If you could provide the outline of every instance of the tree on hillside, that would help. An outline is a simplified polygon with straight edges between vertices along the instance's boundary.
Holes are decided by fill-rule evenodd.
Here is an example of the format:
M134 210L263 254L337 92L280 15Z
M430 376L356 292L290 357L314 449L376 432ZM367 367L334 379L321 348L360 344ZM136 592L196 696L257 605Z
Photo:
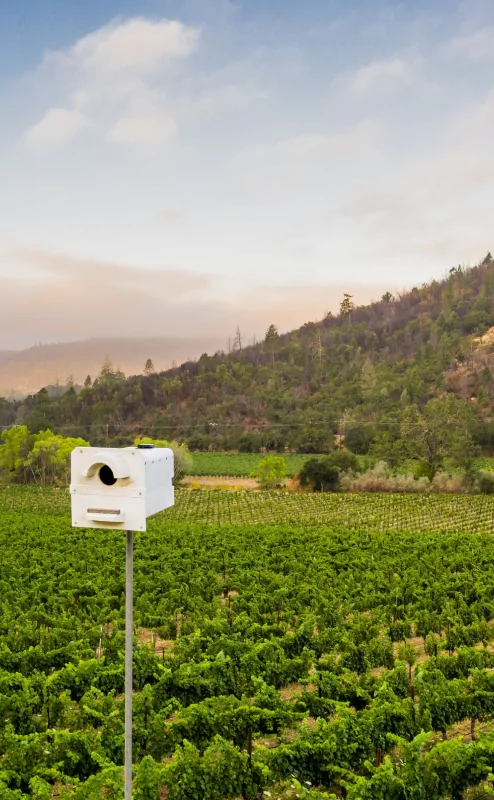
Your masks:
M155 372L155 369L154 364L151 358L147 358L144 368L144 373L145 375L149 375Z
M84 388L90 388L92 385L92 380L90 375L88 374L84 382Z
M355 307L353 301L353 296L347 293L344 293L343 299L340 305L340 315L344 317L348 317L349 325L351 321L351 314Z
M236 333L233 343L233 352L238 351L238 352L242 351L242 337L239 326L237 326Z
M113 375L113 366L111 361L108 355L106 355L100 370L100 378L105 379Z
M271 324L268 329L265 335L264 344L264 348L266 352L270 352L272 356L272 360L274 364L274 355L278 345L279 341L279 336L277 328L274 324Z
M321 363L323 359L324 353L324 347L322 342L321 333L322 332L318 331L314 342L312 346L312 355L315 362Z
M360 455L367 454L375 435L375 429L369 424L364 423L359 417L345 412L343 417L341 426L344 439L345 446L352 452Z
M438 470L448 461L463 469L469 474L473 470L474 460L478 454L478 448L473 439L474 417L472 411L466 403L452 395L444 395L430 400L422 412L415 406L407 406L402 413L399 431L389 427L381 432L372 449L373 454L395 464L407 458L422 462L428 478L432 479Z
M327 438L334 433L345 409L351 411L364 429L356 432L355 449L367 450L366 440L373 431L392 430L388 440L404 442L401 432L402 415L407 407L414 405L423 416L427 401L444 390L465 400L481 424L475 436L488 453L494 446L494 422L490 421L494 398L494 357L487 332L494 323L494 262L462 270L455 269L445 280L430 282L387 301L357 307L349 313L319 324L309 323L280 337L274 325L270 327L259 346L251 347L242 335L242 352L228 354L220 350L146 378L139 374L126 378L106 363L101 376L94 372L94 386L76 394L64 392L60 386L0 405L1 425L26 424L32 435L48 428L76 432L98 445L131 441L136 432L166 426L168 438L191 437L211 419L220 426L215 446L237 449L239 434L235 426L262 429L268 440L280 442L276 447L315 452L329 449L313 433L327 429ZM8 363L2 361L0 382L4 387L9 379ZM342 311L350 311L353 299L348 295ZM395 411L399 417L396 429L392 416ZM484 341L472 339L476 330ZM384 453L379 457L391 463Z
M381 300L384 305L384 317L388 322L389 320L391 306L391 302L393 299L393 295L388 291L382 295Z
M384 462L392 467L396 467L407 458L406 447L400 435L400 423L382 427L377 432L369 449L370 455L379 462Z
M370 358L367 358L362 366L360 378L361 389L364 396L372 396L376 389L377 385L377 379L376 370Z

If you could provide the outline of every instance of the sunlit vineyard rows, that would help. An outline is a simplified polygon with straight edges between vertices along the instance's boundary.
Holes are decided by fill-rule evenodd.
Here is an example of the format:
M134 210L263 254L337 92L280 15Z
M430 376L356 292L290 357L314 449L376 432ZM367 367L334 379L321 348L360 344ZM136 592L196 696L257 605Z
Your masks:
M493 789L494 759L494 538L490 535L493 504L488 498L460 496L334 496L178 490L176 507L150 520L147 533L135 534L134 789L135 800L292 800L337 800L455 800L485 796ZM67 491L14 486L0 490L0 800L122 798L124 650L124 537L121 532L71 529Z
M324 525L343 524L349 529L382 531L403 530L412 531L494 533L494 498L487 496L445 495L335 494L275 492L178 491L176 507L170 513L171 519L197 521L219 525L251 522L255 524L278 524Z
M324 526L343 525L350 530L428 532L451 532L494 533L494 498L488 495L410 494L347 494L238 491L177 489L175 493L175 506L157 518L179 522L197 522L210 525L251 524L279 525L283 524ZM57 509L69 515L69 500L67 492L61 489L48 490L31 487L11 487L3 491L2 501L5 508L23 507L23 499L29 503L29 511L36 507L40 512Z

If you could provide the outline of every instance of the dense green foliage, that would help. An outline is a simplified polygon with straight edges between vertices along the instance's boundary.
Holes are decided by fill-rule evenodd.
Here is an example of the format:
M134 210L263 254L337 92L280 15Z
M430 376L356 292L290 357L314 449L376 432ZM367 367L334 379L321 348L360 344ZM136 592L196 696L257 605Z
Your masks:
M44 430L36 434L30 433L27 426L24 425L4 430L0 437L0 475L4 482L20 482L24 483L33 482L43 486L50 483L68 482L70 470L70 458L72 450L77 447L88 446L87 442L80 438L64 437L49 430Z
M330 456L323 456L319 458L312 458L307 461L300 472L299 479L302 487L309 487L314 491L336 491L339 487L339 480L340 470L333 462Z
M340 474L347 472L357 473L360 469L360 465L357 456L349 451L348 448L335 449L330 455L309 458L305 463L299 473L299 482L302 487L309 487L315 491L336 491L340 486Z
M261 460L256 475L260 488L266 490L283 487L284 486L287 472L285 459L281 456L268 455Z
M463 533L408 532L399 512L426 501L421 497L385 497L382 503L395 503L396 532L391 535L362 523L371 501L377 518L379 497L291 496L289 502L330 504L330 524L311 524L307 513L295 524L286 514L284 524L269 525L266 513L262 523L207 525L216 512L205 505L206 519L186 519L187 504L203 497L225 503L225 494L180 491L176 508L151 520L147 534L135 534L135 618L137 627L134 680L135 797L141 800L219 800L290 795L291 787L310 800L344 794L352 800L463 798L468 787L485 785L494 769L494 735L482 729L494 713L494 653L490 644L494 614L494 538L485 534L472 535L469 518L463 517ZM70 529L67 494L59 490L13 487L1 490L0 547L0 797L122 798L123 714L124 537L118 532ZM436 509L447 504L461 530L461 512L473 504L472 519L493 503L489 497L425 498ZM269 509L271 494L229 495ZM463 741L455 736L466 721L469 734Z
M187 440L190 448L257 452L262 448L321 454L332 447L334 434L344 433L353 452L367 452L373 441L386 431L394 431L441 391L451 392L475 410L476 441L492 450L494 431L489 412L494 398L493 345L490 339L479 340L494 323L494 262L489 254L481 265L470 269L453 268L445 281L433 281L396 298L386 293L381 301L349 311L342 303L342 313L279 336L272 325L264 342L226 354L205 355L172 370L127 378L106 363L99 376L79 390L73 387L52 395L46 389L17 403L0 402L0 425L25 424L35 433L48 427L55 431L82 437L94 443L130 444L140 432L158 438Z

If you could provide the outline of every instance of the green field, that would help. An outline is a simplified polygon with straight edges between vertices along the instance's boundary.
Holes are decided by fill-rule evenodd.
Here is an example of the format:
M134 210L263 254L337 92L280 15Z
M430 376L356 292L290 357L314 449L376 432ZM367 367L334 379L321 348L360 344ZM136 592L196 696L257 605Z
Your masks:
M191 474L198 476L238 477L246 477L255 473L261 460L266 457L266 454L258 453L195 452L193 452L193 463ZM287 467L287 476L292 477L299 472L305 462L315 456L300 454L283 454ZM482 470L494 470L494 459L486 457L478 460L478 468ZM399 471L413 473L415 466L414 462L405 462ZM361 457L363 467L368 468L371 460L367 457Z
M260 453L234 453L212 452L193 452L193 465L191 473L198 476L241 477L247 477L256 471L260 462L267 455ZM283 456L286 462L288 477L292 477L300 470L307 459L312 456L296 454L287 454Z
M213 800L322 798L430 800L487 796L494 768L494 734L488 726L494 717L494 539L490 535L494 504L489 498L460 496L329 496L260 493L179 492L175 508L150 520L148 533L135 535L135 601L134 798L141 800ZM0 489L0 800L122 797L124 638L124 538L121 532L71 529L67 491L16 487Z
M494 497L482 495L414 494L344 494L316 493L300 494L289 492L249 492L193 491L182 490L176 493L176 506L167 514L171 519L219 525L250 523L257 524L280 525L286 524L330 527L334 525L343 525L348 530L429 532L494 533Z

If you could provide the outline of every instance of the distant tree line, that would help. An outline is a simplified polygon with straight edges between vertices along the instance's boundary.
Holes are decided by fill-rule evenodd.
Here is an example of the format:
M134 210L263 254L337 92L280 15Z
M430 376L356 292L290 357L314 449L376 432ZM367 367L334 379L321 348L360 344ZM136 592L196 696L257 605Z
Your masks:
M230 353L218 352L158 373L149 358L141 375L127 377L106 361L97 377L88 376L82 387L69 386L62 390L43 389L19 402L0 399L0 426L25 425L33 436L47 430L104 445L131 444L138 435L185 442L191 450L239 450L243 452L296 452L312 454L330 452L337 441L358 454L380 454L391 464L406 457L425 463L426 474L433 474L444 457L444 447L429 433L434 419L444 429L444 418L468 428L473 454L479 446L486 454L494 451L494 423L491 411L494 400L494 339L489 332L494 325L494 261L489 253L478 266L468 269L454 267L444 280L424 284L396 297L387 291L378 302L356 307L350 294L345 294L337 316L328 313L320 323L311 322L292 332L280 335L275 325L270 325L262 342L245 346L239 330Z

